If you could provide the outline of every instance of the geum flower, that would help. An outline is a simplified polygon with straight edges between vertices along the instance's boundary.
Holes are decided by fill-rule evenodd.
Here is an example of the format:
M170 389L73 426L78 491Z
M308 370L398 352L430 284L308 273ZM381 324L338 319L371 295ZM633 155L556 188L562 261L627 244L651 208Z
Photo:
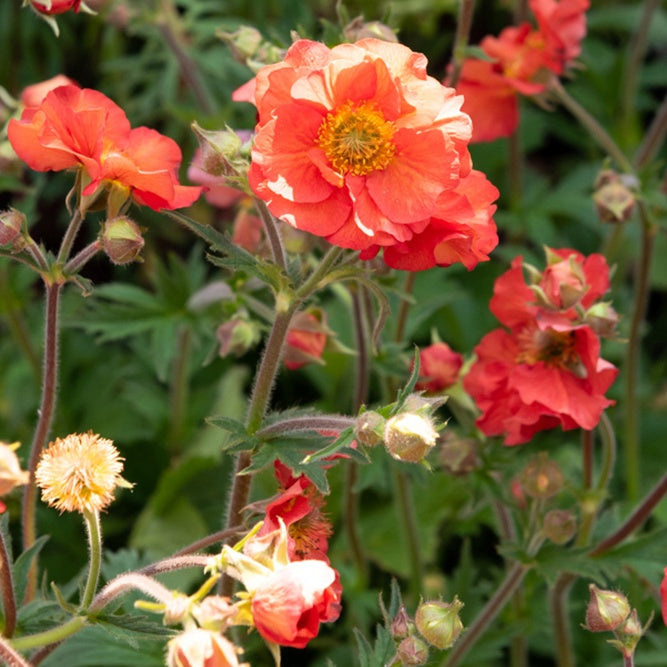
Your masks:
M617 375L617 368L600 357L600 341L594 328L587 322L586 315L609 286L608 268L602 255L592 255L587 258L573 250L549 251L552 263L531 287L525 281L520 257L515 258L510 269L496 281L490 309L507 329L497 329L486 335L475 349L476 360L464 378L464 386L482 412L476 423L486 435L504 435L506 446L528 442L536 432L560 425L565 430L579 427L589 430L596 426L604 409L614 403L604 396ZM555 289L554 278L559 275L560 289Z
M272 213L296 228L325 238L332 244L361 251L361 259L370 259L384 248L384 262L395 268L418 270L462 261L469 269L486 258L498 242L492 217L498 192L481 173L473 171L467 146L471 135L470 119L461 110L462 98L426 74L426 58L401 45L368 38L353 44L342 44L330 49L322 44L301 39L292 45L283 61L259 70L254 84L254 101L259 113L248 179L256 195L266 201Z
M30 0L30 4L37 12L48 15L60 14L70 10L70 9L78 13L83 0Z
M181 150L175 142L153 130L143 127L132 129L124 111L102 93L91 89L82 89L75 85L64 85L49 92L39 105L25 108L20 119L12 119L8 126L8 137L16 153L28 166L37 171L57 171L74 168L83 170L85 178L84 196L93 196L99 188L113 191L117 209L130 198L155 210L180 208L189 205L198 198L202 188L179 185L176 173L181 161ZM118 209L109 213L116 216Z
M456 89L465 99L463 109L471 118L473 123L472 142L482 142L512 135L519 122L518 95L535 95L544 91L547 76L550 72L560 77L568 64L578 57L581 51L581 43L586 33L586 11L589 6L589 0L530 0L529 4L537 23L536 29L528 22L505 28L498 37L486 36L479 45L488 59L469 58L464 62Z
M456 383L463 363L463 356L453 351L449 345L443 342L437 342L420 350L420 356L419 379L414 389L433 393L442 391Z

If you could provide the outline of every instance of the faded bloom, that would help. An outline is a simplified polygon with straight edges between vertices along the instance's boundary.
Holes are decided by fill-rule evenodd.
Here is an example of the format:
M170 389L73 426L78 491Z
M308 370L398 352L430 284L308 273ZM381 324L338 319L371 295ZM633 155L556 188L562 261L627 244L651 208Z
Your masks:
M456 383L461 368L463 364L463 357L451 349L446 343L438 342L420 350L420 373L419 380L415 386L415 390L422 390L433 393L441 391Z
M181 161L181 150L174 141L149 128L141 127L132 129L123 110L103 94L91 89L82 89L75 85L64 85L48 93L39 106L25 108L19 120L13 118L8 125L8 137L16 153L28 166L37 171L58 171L71 168L82 168L86 176L86 185L81 194L91 197L101 187L114 193L108 200L114 203L114 210L108 212L113 216L117 215L122 205L130 198L155 210L180 208L192 204L199 196L202 188L179 185L176 173Z
M353 44L342 44L331 49L319 43L301 39L293 44L282 62L261 68L252 86L259 115L248 180L256 195L266 201L272 213L294 227L322 237L335 245L361 251L361 259L371 259L384 248L384 261L391 267L414 271L461 261L468 269L487 257L498 242L492 217L498 192L481 173L473 172L467 146L471 133L470 119L461 110L462 98L426 74L426 58L402 45L367 37Z
M11 208L8 210L0 212L0 246L11 246L12 250L20 250L23 248L22 237L22 233L26 226L26 216L21 211Z
M30 474L26 471L21 470L20 464L15 452L20 443L8 443L0 441L0 496L4 496L15 488L28 483Z
M276 570L260 581L252 598L251 611L254 623L260 635L266 640L284 646L302 648L318 634L320 623L336 621L340 612L340 588L337 584L337 573L323 560L303 560L289 563L284 567Z
M105 510L114 498L114 489L118 486L126 487L131 486L121 476L123 461L112 441L90 432L83 434L72 434L62 439L58 438L43 451L35 473L37 485L41 488L43 501L60 511L97 512Z
M224 637L218 633L198 628L192 628L178 635L168 643L167 667L242 667L247 664L238 662L241 650Z
M504 435L506 445L528 442L536 432L560 425L565 431L578 427L590 430L596 426L604 409L614 403L604 396L618 373L614 366L600 357L600 342L597 331L586 322L586 313L609 287L609 269L602 255L584 256L572 249L548 250L548 268L526 284L521 257L515 258L510 269L496 280L490 309L507 329L497 329L486 335L475 349L477 358L464 379L464 386L482 412L476 423L486 435Z

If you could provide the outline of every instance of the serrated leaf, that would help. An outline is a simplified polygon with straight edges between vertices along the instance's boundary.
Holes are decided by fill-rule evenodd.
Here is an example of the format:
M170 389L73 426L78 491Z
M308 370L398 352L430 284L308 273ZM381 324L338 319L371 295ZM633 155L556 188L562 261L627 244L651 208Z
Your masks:
M389 631L379 624L376 628L376 637L373 647L358 629L354 628L355 639L357 640L359 662L361 667L384 667L388 665L396 653L395 644Z
M232 452L237 452L255 449L259 444L259 440L254 436L248 434L247 429L244 423L238 420L229 417L221 416L215 416L207 418L207 423L221 429L227 433L227 437L220 444L221 451Z
M108 631L115 637L126 640L133 645L137 645L135 634L142 635L141 639L148 639L152 638L158 640L171 636L175 634L174 630L167 628L160 621L158 615L154 619L145 615L133 614L109 614L111 615L102 616L95 618L95 625L100 627Z

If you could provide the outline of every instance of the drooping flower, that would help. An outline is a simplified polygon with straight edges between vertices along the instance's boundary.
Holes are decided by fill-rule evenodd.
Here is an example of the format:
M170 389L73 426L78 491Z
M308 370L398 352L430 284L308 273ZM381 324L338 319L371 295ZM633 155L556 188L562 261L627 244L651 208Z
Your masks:
M248 663L239 663L240 649L219 633L199 628L191 628L171 639L169 643L166 663L168 667L245 667Z
M36 482L42 491L42 500L59 511L98 512L107 508L114 498L114 491L117 486L132 486L122 478L123 460L112 441L90 432L82 434L71 434L62 439L57 438L43 451L35 473Z
M546 74L551 73L560 76L581 51L581 43L586 33L586 13L590 0L530 0L529 5L536 19L537 28L527 22L504 29L498 37L486 36L479 45L489 59L470 58L464 62L456 90L466 98L462 109L473 119L472 142L489 141L512 134L516 128L519 120L518 95L535 95L545 90Z
M15 452L20 443L8 443L0 441L0 496L4 496L15 488L28 483L29 479L29 473L21 469L19 460Z
M536 432L561 425L564 430L579 427L590 430L596 426L604 409L614 403L604 396L617 375L617 368L600 357L600 339L587 317L589 311L594 312L596 301L609 288L608 267L601 255L584 256L573 250L549 250L550 266L528 286L524 277L521 257L515 258L510 269L496 281L490 309L507 329L497 329L486 335L475 349L477 359L464 378L464 386L482 412L476 423L486 435L504 435L507 446L529 441Z
M324 312L318 309L312 309L307 311L303 311L295 315L286 337L284 363L289 370L295 370L309 363L323 363L321 359L327 340L327 331Z
M340 614L339 591L336 587L337 573L323 560L303 560L292 562L280 569L276 570L262 580L255 590L252 599L251 610L254 623L260 635L268 641L284 646L302 648L318 634L321 622L334 622Z
M451 386L457 381L460 370L463 364L463 356L453 351L445 342L438 342L420 350L419 381L415 384L415 389L434 393L439 392Z
M296 228L324 237L332 244L362 251L361 259L370 259L384 248L384 261L390 266L415 271L460 260L470 268L486 256L497 241L491 216L497 192L479 172L473 176L467 146L471 132L469 117L461 111L462 98L426 74L426 58L402 45L370 38L329 48L322 44L301 39L291 46L283 62L261 68L252 87L259 117L248 180L255 193L266 202L272 213Z
M115 216L123 203L132 197L139 203L155 209L173 209L190 205L200 194L202 188L179 185L176 172L181 161L181 150L175 142L153 130L143 127L132 129L124 111L103 94L91 89L82 89L74 85L64 85L49 92L39 106L25 108L20 119L12 119L8 126L8 137L18 156L35 171L57 171L73 168L83 168L87 183L81 194L92 197L99 188L114 191L114 200L121 203L110 214Z

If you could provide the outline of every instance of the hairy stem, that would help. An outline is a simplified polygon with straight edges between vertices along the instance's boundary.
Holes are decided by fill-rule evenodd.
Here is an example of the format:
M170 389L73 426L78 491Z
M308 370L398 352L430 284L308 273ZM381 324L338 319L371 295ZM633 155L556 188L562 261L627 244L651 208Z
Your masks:
M136 590L140 591L158 602L166 604L174 599L173 592L156 580L146 575L134 572L119 575L107 584L103 588L95 598L88 610L90 614L97 614L115 599L128 592Z
M83 221L83 217L78 207L77 207L71 219L67 229L62 239L56 262L60 264L66 263L69 258L73 245L80 228Z
M16 638L11 643L15 649L23 651L41 647L61 641L71 636L83 628L87 622L86 618L82 616L73 616L69 621L45 631Z
M666 96L656 114L633 158L633 162L636 168L640 169L649 163L655 156L661 148L667 134L667 96Z
M81 609L86 610L91 603L96 591L101 567L102 543L99 512L86 510L83 515L85 521L89 546L89 567L88 576L81 600Z
M0 659L5 666L10 667L31 667L30 663L23 658L5 638L0 637Z
M35 516L37 488L35 482L35 471L43 448L48 438L57 399L58 354L59 324L58 319L60 295L62 287L59 283L46 283L46 317L42 387L42 392L38 420L32 441L28 467L29 481L24 490L22 515L23 533L23 549L28 549L35 543L36 535ZM37 580L37 558L32 562L28 575L28 583L26 589L26 601L31 600L35 591Z
M474 11L475 0L461 0L459 3L459 10L454 45L447 85L455 88L459 80L466 54Z
M277 265L285 271L287 271L287 259L280 232L277 221L268 209L266 203L262 200L258 198L254 198L254 203L262 221L269 245L271 249L273 260Z
M2 601L4 616L4 625L2 633L3 636L9 638L13 635L16 625L17 614L14 588L12 574L12 565L10 561L4 534L0 530L0 592L2 597Z

